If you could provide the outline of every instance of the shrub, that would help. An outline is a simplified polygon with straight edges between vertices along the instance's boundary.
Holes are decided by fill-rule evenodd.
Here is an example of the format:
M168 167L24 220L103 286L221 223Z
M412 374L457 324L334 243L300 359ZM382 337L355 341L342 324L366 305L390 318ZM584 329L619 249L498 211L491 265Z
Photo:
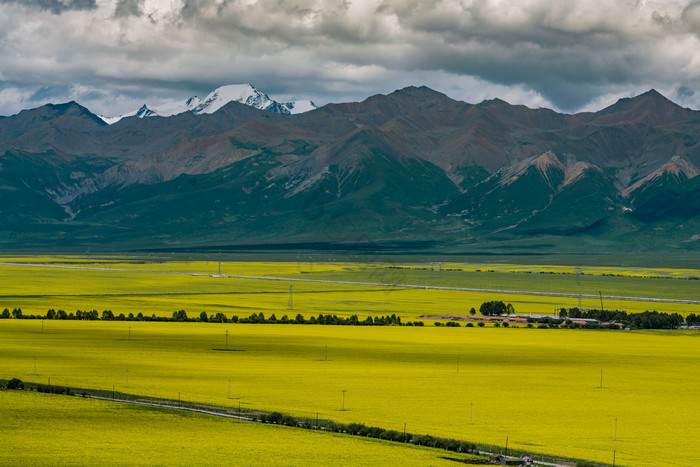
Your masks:
M7 389L24 389L24 383L20 380L16 378L12 378L7 384Z
M298 425L296 420L297 419L289 415L283 415L279 422L280 424L288 426L296 426Z

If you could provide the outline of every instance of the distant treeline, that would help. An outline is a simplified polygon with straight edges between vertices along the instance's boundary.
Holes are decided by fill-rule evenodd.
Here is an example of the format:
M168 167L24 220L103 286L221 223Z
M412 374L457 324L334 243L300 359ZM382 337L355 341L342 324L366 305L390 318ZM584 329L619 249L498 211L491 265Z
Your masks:
M292 319L285 315L278 319L274 313L267 318L263 313L254 313L247 317L241 318L234 314L230 319L223 313L219 312L209 317L206 312L201 312L199 317L188 317L186 310L178 310L170 317L158 317L154 314L150 316L143 315L142 313L125 315L123 313L116 315L110 310L105 310L100 314L97 310L85 311L78 310L74 313L68 313L63 310L49 309L45 315L23 315L21 308L15 308L10 312L7 308L0 314L0 318L63 320L93 320L116 321L146 321L169 322L198 322L231 323L287 324L351 325L362 326L425 326L421 321L403 322L396 314L375 317L369 316L361 321L356 314L349 317L339 317L335 315L329 315L320 314L316 317L312 316L308 319L299 313Z
M588 319L593 319L602 322L612 322L619 323L626 327L641 329L674 329L685 323L689 325L700 324L700 318L694 314L690 314L685 318L681 315L677 313L662 313L655 311L647 311L640 313L629 313L619 310L599 310L595 309L587 310L581 310L578 308L572 308L566 309L562 308L559 315L565 324L572 324L570 321L577 318Z

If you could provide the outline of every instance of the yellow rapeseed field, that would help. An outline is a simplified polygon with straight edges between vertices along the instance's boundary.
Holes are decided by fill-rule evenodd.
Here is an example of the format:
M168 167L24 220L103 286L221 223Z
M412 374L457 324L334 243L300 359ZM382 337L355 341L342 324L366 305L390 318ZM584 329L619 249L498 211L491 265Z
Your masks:
M20 391L0 391L0 419L3 425L3 434L0 465L232 465L263 466L276 465L373 466L385 463L387 459L402 465L445 466L455 463L439 457L447 455L443 451L338 434L329 434L214 417L192 413L150 408L79 398ZM470 456L450 453L449 457L462 459Z
M508 437L509 447L612 463L614 451L618 465L699 465L700 456L694 448L700 428L700 334L688 331L604 331L507 328L365 327L241 324L43 321L25 320L0 320L0 377L79 387L110 389L137 394L269 410L379 426L400 431L405 423L409 432L503 445Z
M578 268L558 266L536 266L445 264L410 265L330 263L219 263L215 261L156 262L123 258L30 257L26 258L5 258L0 266L0 308L21 308L25 314L45 314L49 308L62 309L69 313L79 310L111 310L116 314L170 316L175 310L184 309L191 318L202 313L244 317L261 312L278 316L302 314L306 317L320 314L359 315L361 319L369 315L395 314L406 320L413 320L422 315L465 314L485 301L502 300L513 304L517 313L551 314L563 307L600 308L599 294L615 296L654 297L700 301L700 281L689 279L700 275L698 270L663 270L586 268L583 275L576 274ZM605 299L604 308L640 312L651 310L673 313L700 313L700 306L695 304L659 303ZM381 283L525 291L514 294L388 287ZM379 285L367 285L219 277L219 266L222 275L235 276L365 282ZM547 297L527 292L571 293L573 297ZM293 310L289 309L290 286L293 290ZM602 276L611 273L621 276Z

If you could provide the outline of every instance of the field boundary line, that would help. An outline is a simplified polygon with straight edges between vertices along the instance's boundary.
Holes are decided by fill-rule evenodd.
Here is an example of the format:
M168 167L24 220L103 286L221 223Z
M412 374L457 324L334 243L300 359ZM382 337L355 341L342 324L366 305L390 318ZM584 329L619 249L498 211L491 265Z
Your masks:
M364 282L350 281L334 281L330 280L261 276L233 275L224 275L188 272L129 269L86 267L24 263L12 263L0 262L0 265L44 268L98 271L131 272L181 275L200 277L225 278L247 280L260 280L284 282L297 282L367 286L400 289L411 289L492 293L508 295L542 296L547 297L599 299L640 302L685 304L700 305L700 300L671 299L648 297L635 297L589 294L578 294L555 292L522 291L512 290L490 289L420 285Z
M200 413L222 417L226 418L230 418L248 421L254 421L252 418L239 415L230 414L202 409L165 404L160 404L153 402L137 401L113 398L83 394L81 397L109 401L118 402L162 408L174 409L179 410L183 410Z
M216 416L253 422L254 423L261 423L253 418L201 409L165 404L160 404L152 402L137 401L82 394L77 397L81 397L108 401L125 403L171 409L182 410ZM535 460L533 464L551 467L571 467L571 464L559 464L548 462ZM497 453L483 451L477 451L477 455L489 456ZM325 432L324 427L318 427L318 431ZM344 433L350 436L358 436L346 433ZM407 443L413 446L417 446L411 443Z

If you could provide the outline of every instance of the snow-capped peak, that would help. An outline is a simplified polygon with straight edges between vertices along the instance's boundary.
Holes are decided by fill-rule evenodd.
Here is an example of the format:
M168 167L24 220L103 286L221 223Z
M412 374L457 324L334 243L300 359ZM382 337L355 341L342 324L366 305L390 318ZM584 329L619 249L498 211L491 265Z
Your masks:
M208 95L192 112L198 114L205 113L210 114L215 112L228 103L233 101L248 105L263 110L271 110L277 103L265 94L258 91L250 84L243 84L239 85L230 85L219 87Z
M300 101L280 103L246 83L237 85L228 85L220 87L213 91L203 99L199 99L196 95L184 101L173 102L151 107L144 105L139 110L115 117L108 117L100 116L107 124L112 124L126 117L136 116L140 118L156 116L166 117L190 111L196 114L211 114L217 111L230 102L238 102L258 109L287 114L296 114L305 112L318 108L312 101Z

